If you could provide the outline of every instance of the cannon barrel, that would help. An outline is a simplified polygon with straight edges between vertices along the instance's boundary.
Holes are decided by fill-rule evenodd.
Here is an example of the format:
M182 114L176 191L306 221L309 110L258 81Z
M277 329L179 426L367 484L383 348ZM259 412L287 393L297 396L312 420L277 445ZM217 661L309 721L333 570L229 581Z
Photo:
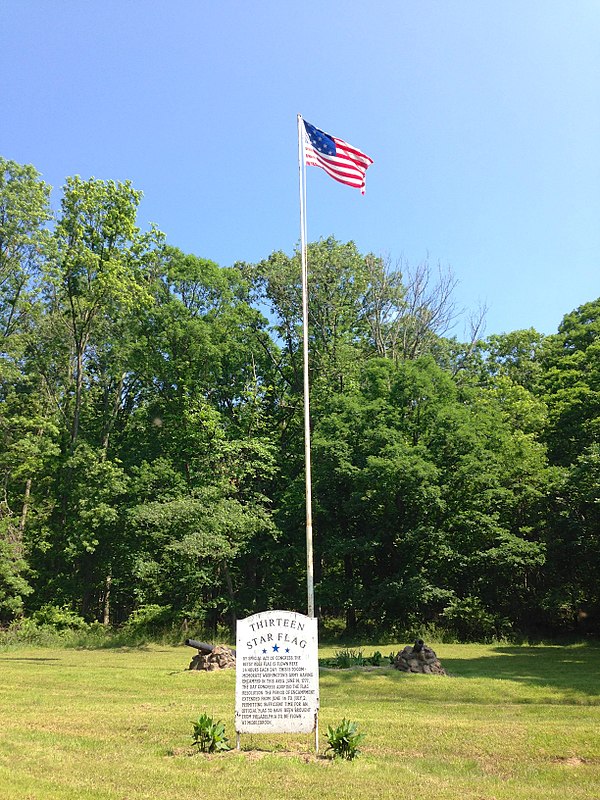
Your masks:
M210 644L198 641L193 639L187 638L185 641L185 645L195 648L199 651L206 653L210 653L214 650L214 646Z

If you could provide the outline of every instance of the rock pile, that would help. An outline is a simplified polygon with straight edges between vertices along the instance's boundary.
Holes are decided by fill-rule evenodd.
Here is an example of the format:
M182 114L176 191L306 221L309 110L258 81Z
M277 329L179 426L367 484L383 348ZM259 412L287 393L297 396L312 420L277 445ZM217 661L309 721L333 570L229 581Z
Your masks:
M396 655L393 663L395 668L405 672L425 674L447 675L435 653L430 647L426 646L422 639L418 639L412 647L409 645Z
M236 656L234 651L227 647L222 645L217 645L209 652L203 651L199 651L197 655L193 657L188 670L199 670L212 671L220 669L235 668L236 664Z

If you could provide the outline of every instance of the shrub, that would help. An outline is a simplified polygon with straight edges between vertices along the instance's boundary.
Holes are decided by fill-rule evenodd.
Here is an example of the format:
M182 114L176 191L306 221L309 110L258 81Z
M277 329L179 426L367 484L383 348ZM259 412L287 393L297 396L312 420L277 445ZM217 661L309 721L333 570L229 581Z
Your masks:
M489 611L476 596L468 596L464 598L455 598L445 607L442 615L443 619L462 641L492 641L499 638L503 638L509 635L511 628L510 622L506 619Z
M359 754L358 746L366 735L357 732L357 723L344 719L339 723L337 727L328 726L327 738L328 744L327 751L331 749L334 758L341 758L347 760L352 760Z
M46 626L59 631L66 630L77 630L81 631L88 630L89 627L85 620L67 607L66 605L58 606L51 604L46 604L32 614L31 619L36 626Z
M119 642L113 642L113 637L110 630L98 622L84 623L84 627L80 627L77 619L82 620L75 615L75 620L70 621L77 627L63 627L65 619L58 619L58 626L46 623L42 624L38 623L32 618L23 618L13 621L5 631L0 632L0 647L16 647L25 645L31 646L65 648L74 647L93 648L97 647L116 646Z
M173 621L173 609L169 606L163 606L155 604L141 605L137 610L133 611L125 623L122 630L128 636L134 636L144 637L163 632Z

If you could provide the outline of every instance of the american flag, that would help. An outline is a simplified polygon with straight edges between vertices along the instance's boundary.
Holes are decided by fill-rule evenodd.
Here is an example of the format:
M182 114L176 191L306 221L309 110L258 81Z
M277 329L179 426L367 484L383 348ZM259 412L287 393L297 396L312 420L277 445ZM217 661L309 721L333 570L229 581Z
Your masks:
M302 120L305 130L304 143L305 163L309 166L317 166L323 169L333 178L338 181L354 188L359 188L362 194L365 195L366 171L373 162L371 158L346 142L322 131L306 121Z

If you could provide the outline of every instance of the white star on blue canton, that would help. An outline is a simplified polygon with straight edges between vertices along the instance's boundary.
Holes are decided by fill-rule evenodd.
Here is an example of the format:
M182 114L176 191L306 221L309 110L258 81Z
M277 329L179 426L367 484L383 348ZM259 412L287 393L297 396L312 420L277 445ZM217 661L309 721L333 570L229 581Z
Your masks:
M314 148L325 155L336 155L336 147L331 137L305 121L306 128L310 141Z

